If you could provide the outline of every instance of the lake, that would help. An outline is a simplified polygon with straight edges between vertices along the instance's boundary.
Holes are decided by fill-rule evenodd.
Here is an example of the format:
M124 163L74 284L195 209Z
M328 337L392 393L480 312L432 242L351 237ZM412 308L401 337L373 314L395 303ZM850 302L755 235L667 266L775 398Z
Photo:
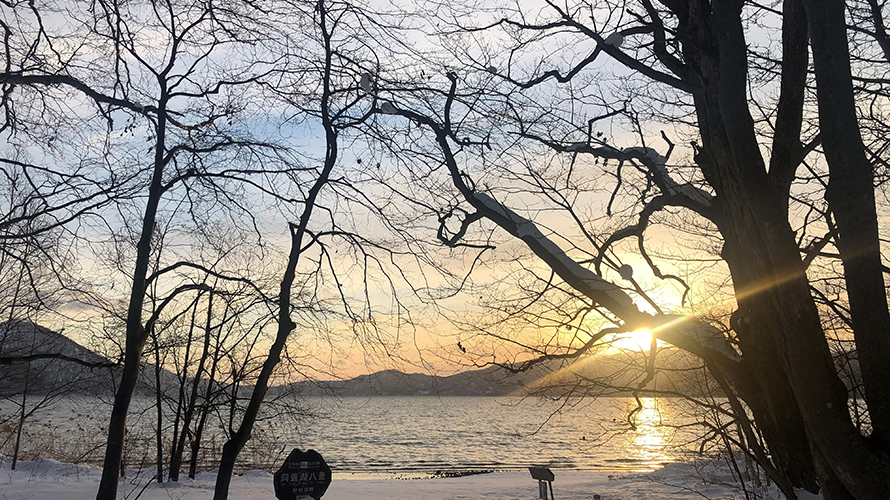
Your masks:
M687 458L696 449L694 419L680 412L681 400L666 398L643 398L643 410L637 415L636 430L631 430L625 418L635 405L633 398L580 399L569 404L545 400L502 397L377 397L307 398L302 403L317 416L309 418L268 417L257 424L254 435L242 457L242 468L276 468L293 447L320 451L332 468L340 473L413 477L448 474L459 471L516 469L539 463L556 468L619 470L644 470ZM110 403L95 398L77 397L58 402L52 409L34 415L25 429L23 454L67 461L98 462L102 455L102 430L106 427ZM129 421L127 460L132 468L153 463L154 457L153 431L155 419L151 398L136 398ZM206 442L205 467L210 467L223 442L218 420ZM8 401L0 404L0 411L8 416L13 408ZM7 443L0 452L9 455L12 447Z

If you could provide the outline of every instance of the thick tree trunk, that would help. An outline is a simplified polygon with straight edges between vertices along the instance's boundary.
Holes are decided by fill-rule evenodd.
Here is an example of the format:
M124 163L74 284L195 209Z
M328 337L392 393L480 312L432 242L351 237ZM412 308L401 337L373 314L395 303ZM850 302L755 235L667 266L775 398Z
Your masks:
M795 142L794 146L776 148L785 159L776 158L785 175L778 182L770 179L760 152L747 102L747 50L741 18L741 2L714 1L712 10L703 10L690 3L681 25L681 32L697 42L683 45L686 58L702 78L702 88L693 94L702 141L702 148L696 159L708 181L715 189L720 213L718 224L725 241L723 255L730 268L739 308L733 316L732 325L738 336L745 366L730 380L751 410L758 428L762 431L775 466L794 486L811 491L818 490L817 474L803 415L797 403L794 387L781 346L783 324L776 316L777 309L770 301L778 285L801 274L799 255L797 267L773 269L770 245L776 231L783 231L788 222L783 217L787 212L786 191L779 184L795 170L784 165L793 158L799 142L793 121L799 110L800 67L806 68L806 50L800 51L800 33L785 38L785 45L794 56L795 65L783 74L781 132ZM789 2L787 15L800 17L800 10ZM758 220L757 210L770 214L774 219Z
M701 89L693 93L703 145L697 159L708 182L715 189L721 215L717 223L726 244L724 257L730 267L739 308L735 322L743 355L760 394L748 398L750 406L758 412L758 424L765 416L767 443L784 472L811 489L813 472L799 471L783 453L802 456L804 439L808 442L811 457L803 468L816 471L828 498L881 498L890 488L886 466L868 448L851 421L847 407L847 391L838 377L793 234L786 217L788 203L782 183L794 166L788 163L800 145L794 127L786 125L780 141L795 141L791 144L773 144L789 158L779 161L784 178L771 178L764 163L747 102L747 49L741 17L743 2L731 0L715 0L708 10L691 1L681 13L680 33L694 41L684 44L685 57L701 78ZM791 99L799 75L788 74L782 84L788 98L783 106L788 119L797 114L796 97ZM789 439L780 426L798 421L792 429L806 433ZM799 35L785 40L787 47L799 47ZM802 58L799 50L795 51L798 67ZM800 420L789 409L796 405Z
M137 349L127 348L120 382L116 391L109 425L102 477L97 495L97 500L116 500L118 480L123 454L123 448L126 426L126 419L131 399L137 383L140 361L140 354L141 346Z
M243 446L249 438L249 435L243 438L237 438L227 440L223 446L214 494L214 500L224 500L228 498L228 492L236 460Z
M774 465L794 487L816 492L819 488L816 470L804 424L790 383L782 368L783 364L771 335L766 335L752 319L751 311L738 309L733 315L732 327L737 332L744 355L743 369L732 379L737 393L749 406L757 426L766 441ZM729 261L736 261L737 253L724 248L724 256Z
M740 311L738 324L745 326L738 332L746 361L761 366L754 375L767 383L784 379L780 373L763 370L767 363L779 362L793 391L786 401L763 401L764 405L776 405L773 410L780 411L781 405L798 405L823 493L828 500L852 498L866 499L879 498L890 489L890 472L885 463L869 449L852 422L847 407L847 391L837 374L814 301L811 296L793 233L787 223L773 215L782 213L761 201L757 206L748 206L750 210L736 210L730 229L724 232L729 244L745 251L727 253ZM778 453L786 439L773 436L767 444ZM745 207L743 200L737 200L738 207ZM771 399L775 394L767 393L765 397ZM774 348L778 356L770 355Z
M888 311L879 244L872 168L867 159L859 130L853 91L845 18L845 9L843 0L805 1L816 77L821 137L830 172L830 181L825 195L840 231L836 242L843 262L846 287L868 409L873 427L872 439L887 453L890 436L890 371L885 367L890 355L890 315Z

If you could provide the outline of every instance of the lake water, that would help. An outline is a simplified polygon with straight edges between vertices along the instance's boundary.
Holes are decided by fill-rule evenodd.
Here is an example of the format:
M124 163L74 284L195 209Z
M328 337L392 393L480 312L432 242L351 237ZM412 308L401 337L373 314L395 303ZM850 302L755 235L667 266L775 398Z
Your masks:
M635 405L633 398L608 398L576 401L570 405L532 399L480 397L378 397L308 398L305 405L318 417L300 419L277 417L260 422L242 458L244 468L275 468L293 447L318 450L333 469L346 474L404 476L447 474L455 471L516 469L539 463L557 468L620 470L654 469L664 463L686 459L693 452L691 418L682 416L676 399L643 399L644 408L636 417L636 430L630 429L625 418ZM25 453L69 461L97 462L102 455L101 431L107 424L109 404L94 398L72 398L34 416L26 428ZM150 465L154 458L154 411L148 398L137 400L128 422L130 442L128 456L131 466ZM206 442L208 454L218 453L223 438L217 422ZM12 408L8 402L0 405L0 410L8 416ZM8 455L11 449L7 444L0 452Z

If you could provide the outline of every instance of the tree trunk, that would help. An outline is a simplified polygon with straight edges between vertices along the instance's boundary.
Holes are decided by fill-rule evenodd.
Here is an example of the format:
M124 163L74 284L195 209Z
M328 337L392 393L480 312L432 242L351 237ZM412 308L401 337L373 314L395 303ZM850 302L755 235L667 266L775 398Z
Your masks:
M816 470L804 424L789 380L782 368L782 363L771 335L765 335L751 320L751 312L739 309L733 314L732 323L733 330L737 332L744 355L743 367L731 379L738 394L746 402L752 413L753 419L764 438L774 465L793 486L812 492L819 491ZM729 250L724 246L724 256L729 260L734 260Z
M183 359L182 371L178 373L179 382L178 386L176 408L174 414L174 418L172 427L173 431L170 453L170 466L168 474L169 481L173 482L177 482L179 477L179 468L181 465L181 456L182 450L180 446L180 432L184 439L189 423L183 422L184 418L183 411L189 411L184 409L186 394L186 388L188 376L188 371L193 335L195 319L200 296L199 296L192 305L192 311ZM182 429L179 428L182 422Z
M154 370L156 389L155 395L156 413L156 465L157 469L156 474L156 481L163 484L163 463L163 415L161 377L161 367L160 348L155 329L152 326L151 335L155 357L155 365Z
M26 412L27 398L30 382L30 372L31 364L29 361L26 367L24 384L22 394L20 413L17 429L11 465L11 470L16 470L20 448L21 437L23 428L26 418ZM32 353L34 350L33 339L32 341Z
M190 434L188 430L194 415L200 386L201 375L209 352L210 336L210 324L212 316L213 293L211 289L208 301L208 309L205 329L204 344L192 382L188 401L185 404L185 413L182 419L182 430L179 436L175 436L173 447L170 464L170 480L178 482L186 440ZM195 318L195 314L193 312L189 336L189 348L191 345L191 336ZM180 401L185 397L183 386L180 391ZM183 385L187 378L187 369L184 368ZM188 351L187 349L185 366L187 367L188 359ZM197 310L197 301L195 306Z
M779 362L793 391L793 397L785 401L771 401L773 393L764 394L765 405L776 404L775 411L781 411L781 405L798 405L816 468L826 500L852 498L868 499L879 498L890 489L890 468L868 448L852 422L847 407L847 391L837 374L814 301L811 295L793 233L789 225L773 215L782 213L763 202L747 211L736 210L731 230L723 232L729 244L745 251L727 253L740 311L739 323L747 326L738 331L745 359L754 366L769 362ZM757 369L755 376L764 378L764 383L782 380L781 374ZM769 445L778 453L786 438L772 436Z
M268 389L268 385L273 371L280 361L280 357L290 333L296 326L290 315L292 287L296 276L296 267L304 250L301 246L319 194L327 183L338 158L337 131L331 120L330 102L332 93L331 84L333 57L334 52L331 46L332 34L328 31L327 20L327 7L323 1L319 1L317 7L318 16L317 21L322 34L325 52L325 61L319 112L326 139L326 149L323 167L307 195L298 224L290 226L291 242L287 266L282 278L278 300L278 331L252 391L251 397L238 430L230 436L224 446L214 493L214 500L227 500L231 477L237 457L244 445L249 439L262 402Z
M302 236L305 231L305 225L308 221L314 201L321 187L322 179L319 180L310 192L309 200L298 230L291 229L292 239L288 265L281 283L281 291L279 295L278 330L275 341L271 347L255 384L247 407L238 428L224 444L214 491L214 500L227 500L232 475L238 455L249 439L261 405L264 399L272 373L280 361L280 357L289 334L296 326L290 318L290 309L291 289L295 276L296 266L300 256ZM331 172L328 167L326 173ZM326 174L323 177L326 182Z
M207 378L207 386L200 418L195 430L195 436L191 443L191 456L189 468L189 476L192 480L196 477L197 469L198 455L201 448L201 442L206 423L210 410L211 401L213 398L213 384L216 376L219 359L222 350L221 339L221 335L217 337L215 352ZM209 342L210 330L205 331L205 342ZM217 458L212 455L211 459Z
M121 464L126 426L126 418L130 402L135 389L139 370L141 345L137 350L128 346L125 355L125 360L119 385L115 395L109 426L102 477L97 495L97 500L115 500L117 495L118 475L121 469Z
M201 447L201 443L206 422L209 412L209 402L202 409L201 415L196 426L195 433L190 443L190 457L188 477L192 479L196 478L198 462L198 458Z
M747 102L747 49L741 17L743 2L731 0L714 0L710 9L702 9L694 1L681 13L680 33L693 41L684 44L684 55L701 79L701 88L693 93L703 145L697 159L708 182L716 191L720 214L717 224L726 244L724 257L730 268L739 309L735 323L743 355L760 394L748 395L749 404L765 418L768 445L785 473L811 489L813 472L797 471L788 459L779 456L793 449L792 456L803 455L803 439L808 440L811 457L803 468L817 471L820 483L833 498L881 498L890 488L890 472L870 451L849 418L846 389L837 375L793 233L786 217L788 201L766 170ZM774 144L774 149L792 152L800 146L793 127L788 126L778 141L795 141L791 144ZM789 118L796 114L796 102L785 101ZM788 438L789 424L806 435ZM790 91L795 90L790 79L782 81ZM789 409L796 405L800 419ZM771 429L774 419L778 429Z
M147 333L142 322L142 315L147 284L146 280L150 258L152 234L154 230L159 203L163 193L162 176L165 164L166 104L168 98L165 81L159 78L161 88L157 121L155 128L157 135L154 144L155 154L151 182L138 245L133 276L133 282L127 309L124 365L122 369L121 382L115 395L110 421L102 474L96 500L116 500L126 426L126 419L132 397L135 390L140 367L142 350L147 339Z
M825 197L835 217L839 233L837 244L843 263L846 287L867 404L873 428L872 439L887 454L890 433L890 371L885 367L890 355L890 322L881 259L874 191L874 175L866 156L859 129L854 98L845 19L845 8L843 0L805 1L816 77L821 138L830 172L830 179Z

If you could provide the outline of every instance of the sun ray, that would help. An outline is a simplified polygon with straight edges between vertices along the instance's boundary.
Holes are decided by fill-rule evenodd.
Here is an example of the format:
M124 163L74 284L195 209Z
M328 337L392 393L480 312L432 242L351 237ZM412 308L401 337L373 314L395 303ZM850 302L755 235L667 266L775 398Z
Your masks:
M648 351L651 348L652 334L649 329L641 329L631 332L614 334L610 341L610 350L616 351L621 350ZM656 341L660 344L661 341Z

